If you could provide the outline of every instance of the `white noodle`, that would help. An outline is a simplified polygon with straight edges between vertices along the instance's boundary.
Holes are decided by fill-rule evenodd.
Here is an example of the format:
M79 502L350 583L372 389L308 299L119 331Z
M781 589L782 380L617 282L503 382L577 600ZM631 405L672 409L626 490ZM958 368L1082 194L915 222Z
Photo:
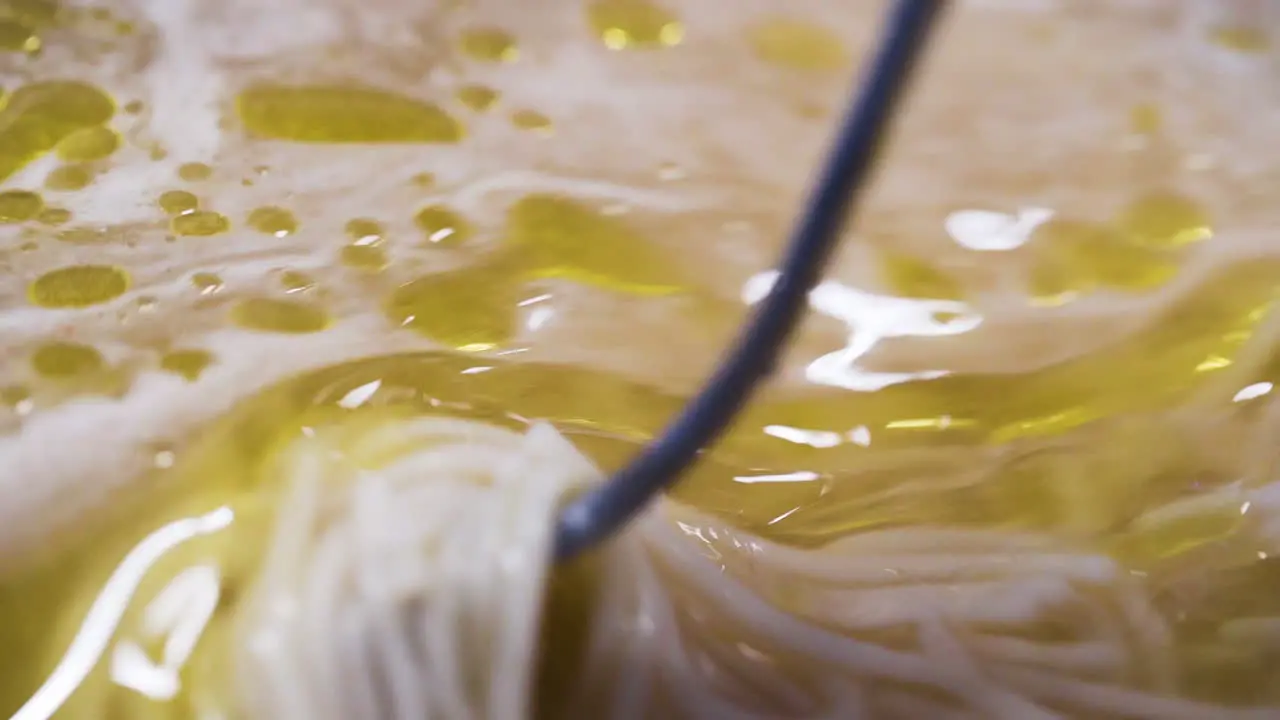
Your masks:
M1135 581L1111 559L1033 535L923 527L861 533L810 551L778 546L666 501L599 552L598 583L580 677L567 698L568 716L623 720L779 717L897 719L923 717L984 719L1270 717L1280 710L1223 708L1177 698L1169 629ZM467 421L431 419L391 423L348 444L347 457L337 457L321 437L302 441L284 457L289 486L262 572L238 618L240 693L250 720L429 719L520 720L532 716L542 607L548 576L552 521L566 494L597 480L599 474L579 452L548 426L538 425L523 435Z

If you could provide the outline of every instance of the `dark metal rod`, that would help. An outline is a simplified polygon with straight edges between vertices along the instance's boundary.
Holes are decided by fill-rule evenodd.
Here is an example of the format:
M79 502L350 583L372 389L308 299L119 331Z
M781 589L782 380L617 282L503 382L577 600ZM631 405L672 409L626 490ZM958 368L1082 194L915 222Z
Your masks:
M722 366L658 439L647 446L630 463L603 484L574 499L561 513L556 530L555 559L565 561L610 536L648 504L654 497L676 482L702 449L716 440L748 401L755 389L771 374L805 312L809 292L816 285L868 181L891 120L939 15L948 5L947 0L898 0L891 10L886 33L856 93L823 170L785 252L777 280Z

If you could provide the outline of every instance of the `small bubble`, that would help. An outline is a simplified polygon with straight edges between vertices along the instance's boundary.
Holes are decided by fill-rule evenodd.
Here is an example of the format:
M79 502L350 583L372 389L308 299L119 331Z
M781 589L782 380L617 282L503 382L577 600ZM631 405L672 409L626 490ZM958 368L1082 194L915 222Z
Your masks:
M176 460L176 456L174 452L170 450L160 450L155 453L153 457L153 464L156 469L168 469L172 468Z

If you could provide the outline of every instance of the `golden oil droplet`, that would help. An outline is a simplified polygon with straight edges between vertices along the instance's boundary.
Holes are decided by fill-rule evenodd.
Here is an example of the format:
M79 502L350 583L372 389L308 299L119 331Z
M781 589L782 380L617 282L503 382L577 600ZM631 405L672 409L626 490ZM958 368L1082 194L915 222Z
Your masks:
M91 184L95 175L93 171L89 166L81 164L59 166L51 171L45 181L45 187L50 190L66 192L80 190Z
M0 24L0 51L35 53L41 49L42 45L41 39L36 33L36 29L30 25L15 19L1 19Z
M498 28L475 28L462 31L459 39L459 46L463 53L476 60L492 62L512 62L518 58L518 50L515 37L506 31Z
M303 273L296 271L286 271L281 274L280 280L282 286L287 294L293 294L305 291L315 287L316 283L312 278Z
M109 157L120 147L120 136L113 130L105 125L78 129L65 137L56 145L56 152L59 158L67 162L87 162L99 160Z
M64 224L72 219L72 214L70 210L64 208L54 207L44 208L36 217L36 221L46 225L53 226Z
M129 277L123 269L104 265L77 265L54 270L43 274L30 284L28 294L31 302L41 307L58 309L87 307L112 300L122 295L129 288Z
M218 213L210 211L195 210L178 215L172 218L170 224L172 232L181 236L212 236L226 232L231 228L229 219Z
M1122 211L1116 221L1117 227L1134 242L1154 248L1173 248L1201 241L1212 237L1212 232L1209 220L1202 208L1188 198L1172 193L1156 193L1135 200Z
M463 105L476 112L484 112L492 108L497 102L499 95L497 91L492 88L481 85L466 85L459 88L456 92L456 96Z
M247 130L260 137L305 142L330 143L411 143L454 143L463 139L462 125L438 106L382 90L333 86L287 86L261 85L244 90L237 99L237 111Z
M105 365L104 357L93 347L77 343L65 342L52 342L41 346L34 351L31 357L31 364L36 373L45 377L55 379L66 379L84 376L101 371Z
M0 179L6 178L36 158L53 149L63 138L80 129L105 124L114 114L115 107L112 99L100 90L88 84L72 81L55 81L26 85L14 91L0 109Z
M474 266L451 272L429 275L400 286L390 294L385 310L392 322L460 350L471 352L485 351L506 343L515 335L519 297L516 292L519 278L511 273L511 267L500 264Z
M1162 250L1136 245L1118 231L1106 226L1063 219L1054 219L1040 226L1034 234L1032 249L1035 254L1030 290L1039 304L1059 304L1069 298L1102 287L1139 291L1151 289L1169 281L1178 271L1177 263Z
M131 100L123 106L123 110L127 113L132 115L136 115L142 112L145 106L143 102L139 100Z
M510 248L533 275L543 277L558 277L625 292L660 295L678 292L684 288L677 268L641 234L631 228L622 217L609 216L570 199L554 195L532 194L517 201L508 209L506 235Z
M1267 34L1262 29L1254 27L1217 27L1210 31L1210 40L1221 47L1243 53L1262 53L1270 49L1270 40Z
M179 215L192 212L198 209L199 203L198 197L189 192L181 190L171 190L161 194L158 200L159 205L166 214L173 215Z
M805 22L786 18L771 18L748 29L748 39L757 57L770 64L802 71L826 71L840 69L848 63L848 57L841 41L833 32L820 26Z
M289 210L276 206L264 206L252 210L247 218L247 223L257 231L277 237L285 237L297 231L298 225L296 218Z
M0 403L21 414L25 414L30 410L31 400L31 393L29 389L21 385L8 385L0 388Z
M177 170L177 174L180 179L189 182L201 182L209 179L213 175L213 170L209 165L195 162L181 164Z
M684 28L673 13L656 3L648 0L599 0L590 4L587 9L588 22L607 47L613 50L633 48L648 48L672 46L680 43L684 36Z
M318 332L325 329L329 322L326 312L320 307L307 303L293 301L264 298L253 298L239 302L232 311L231 318L236 324L248 329L269 332L301 334Z
M192 275L191 281L194 287L198 290L201 295L207 295L215 293L223 288L224 284L221 278L215 274L204 272L198 272Z
M419 210L414 219L416 226L426 235L428 244L439 247L454 247L465 243L472 235L472 228L466 219L448 207L440 205L431 205Z
M340 260L343 264L358 270L369 272L378 272L385 268L389 262L386 254L382 248L375 245L348 245L341 250Z
M1132 132L1142 135L1155 135L1160 131L1162 120L1161 115L1157 107L1151 104L1141 104L1132 108L1130 115L1130 124Z
M539 112L527 109L523 109L513 112L510 119L513 125L520 129L529 130L549 135L552 131L552 122L550 118Z
M23 222L34 218L44 207L43 198L38 194L30 191L18 190L0 191L0 223L10 223Z
M189 381L193 382L212 364L214 357L210 352L203 350L191 349L189 350L176 350L168 352L162 357L160 365L163 370L179 375Z
M344 228L345 233L358 244L375 244L381 241L385 235L385 231L383 227L378 221L367 218L356 218L347 222Z
M1094 284L1072 276L1065 268L1049 259L1037 259L1031 268L1027 288L1033 305L1044 307L1060 306L1074 299L1079 295L1093 289Z
M44 26L52 24L56 21L63 10L58 0L4 0L0 5L0 15L20 20L38 26Z
M421 188L430 188L435 184L436 180L434 174L427 172L423 172L414 175L410 178L410 182L414 185Z
M963 300L963 291L957 281L936 268L917 258L893 253L884 253L881 258L881 271L886 282L892 291L900 297L945 300Z

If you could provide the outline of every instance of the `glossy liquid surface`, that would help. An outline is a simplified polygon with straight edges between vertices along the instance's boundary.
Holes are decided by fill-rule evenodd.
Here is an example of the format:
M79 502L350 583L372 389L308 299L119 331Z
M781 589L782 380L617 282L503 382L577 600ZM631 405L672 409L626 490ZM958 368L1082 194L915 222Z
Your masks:
M137 448L149 469L83 514L63 495L75 521L0 583L0 713L12 713L48 679L95 604L121 588L102 654L55 717L218 717L232 706L224 629L255 570L280 480L263 464L274 449L305 432L357 413L448 413L508 424L550 420L608 471L618 468L679 410L764 285L793 206L776 199L799 187L827 130L823 103L838 95L861 49L816 16L754 15L715 35L726 14L639 0L603 0L571 6L561 24L579 34L575 65L554 53L570 44L529 40L516 17L450 24L428 43L421 23L283 50L280 74L250 55L252 32L238 24L221 81L229 94L162 135L174 107L126 82L115 99L93 82L46 78L7 86L0 124L0 210L1 260L22 283L5 301L43 322L40 332L16 337L0 390L0 420L15 433L43 413L112 402L149 385L218 419L151 429ZM994 140L1101 106L1092 95L1053 117L1017 116L1016 108L1043 108L1045 79L1092 62L1079 54L1037 75L1033 58L1055 53L1048 31L1013 64L981 65L990 36L938 61L950 84L997 76L1027 95L971 107L927 84L917 110L926 118L886 168L885 193L852 240L856 262L840 263L812 299L813 317L782 374L672 494L772 540L810 548L867 528L937 525L1040 531L1111 554L1147 580L1173 626L1187 694L1224 703L1277 702L1259 622L1280 616L1280 580L1248 491L1269 479L1241 449L1265 424L1279 367L1268 339L1280 290L1280 254L1237 240L1245 212L1181 169L1216 145L1178 137L1180 112L1217 106L1125 92L1083 150L1105 154L1029 161L1017 176L984 183L982 171L1018 162L1018 152L981 152ZM1 2L0 48L22 57L66 29L35 0ZM1240 32L1195 37L1238 60L1268 56L1269 45ZM612 126L595 113L608 99L590 73L628 99ZM547 56L583 73L524 95L541 73L567 72ZM350 61L376 49L378 73L355 82ZM718 48L706 67L728 68L712 84L687 54ZM156 179L143 193L121 191L123 172ZM56 491L24 475L17 501ZM103 208L136 201L128 222L105 221ZM594 362L591 342L616 350L627 363ZM1080 90L1129 78L1108 66ZM892 174L899 163L928 170L909 183ZM574 163L613 165L600 182ZM280 364L296 368L285 381L257 371ZM155 39L147 22L118 36ZM643 135L653 126L671 135L658 147ZM980 23L960 23L958 37L976 37ZM435 85L437 63L458 75ZM1104 198L1072 198L1098 185ZM95 23L132 23L101 12ZM744 112L734 92L758 104ZM1244 189L1270 192L1256 177Z

